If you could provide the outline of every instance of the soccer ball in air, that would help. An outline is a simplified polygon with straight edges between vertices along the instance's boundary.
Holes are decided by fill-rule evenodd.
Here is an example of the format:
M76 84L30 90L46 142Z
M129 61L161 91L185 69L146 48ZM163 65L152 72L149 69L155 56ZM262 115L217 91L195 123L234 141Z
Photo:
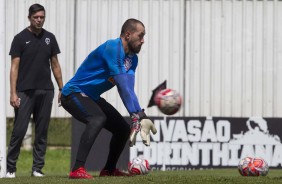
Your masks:
M161 112L167 115L172 115L174 114L180 109L182 101L180 94L176 91L172 89L164 89L157 93L157 94L154 99L155 103L158 107Z
M268 174L269 168L267 163L264 159L260 158L246 157L239 161L238 167L239 173L243 176L265 176Z
M129 173L136 175L144 175L148 174L151 170L148 160L145 159L140 157L135 157L137 158L133 158L128 164L128 169Z

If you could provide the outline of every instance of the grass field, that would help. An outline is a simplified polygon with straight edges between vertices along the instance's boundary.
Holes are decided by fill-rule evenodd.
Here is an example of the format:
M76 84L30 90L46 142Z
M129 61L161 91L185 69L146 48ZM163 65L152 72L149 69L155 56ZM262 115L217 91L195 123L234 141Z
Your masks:
M209 184L213 183L218 184L231 184L236 183L253 184L262 183L273 184L282 183L282 170L276 169L271 169L267 177L244 177L240 176L236 168L228 169L193 170L189 171L154 171L146 176L138 176L126 178L124 177L99 177L97 172L92 173L95 179L90 180L74 180L68 179L68 176L70 164L70 150L66 149L61 150L48 150L46 157L46 164L43 171L47 176L43 178L38 178L30 177L30 171L32 160L32 154L28 151L21 151L21 152L17 167L18 167L17 176L15 179L8 179L4 178L0 179L0 183L7 184L76 184L80 183L84 184L93 183L102 184L106 183L113 184L121 184L125 183L136 184L154 183L171 184L181 183L182 184L186 183L193 184Z
M49 126L48 135L48 146L71 146L71 125L72 121L71 118L51 118ZM7 118L7 141L7 145L9 145L10 140L12 131L13 129L13 123L14 119L12 118ZM34 140L35 130L35 125L36 124L32 123L32 143Z

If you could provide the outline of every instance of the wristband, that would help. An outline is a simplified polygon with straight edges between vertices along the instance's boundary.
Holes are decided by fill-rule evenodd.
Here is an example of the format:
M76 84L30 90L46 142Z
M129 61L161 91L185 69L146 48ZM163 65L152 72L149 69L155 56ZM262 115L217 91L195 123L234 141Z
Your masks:
M59 91L62 91L62 88L59 88Z
M141 121L143 119L147 119L147 115L145 113L143 108L142 111L138 112L139 118Z

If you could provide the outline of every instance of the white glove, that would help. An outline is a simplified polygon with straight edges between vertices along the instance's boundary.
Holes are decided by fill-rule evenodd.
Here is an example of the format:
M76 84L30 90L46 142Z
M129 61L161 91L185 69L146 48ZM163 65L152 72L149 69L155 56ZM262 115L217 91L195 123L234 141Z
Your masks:
M131 131L129 139L129 145L130 147L134 146L136 142L136 138L137 134L140 130L141 129L141 125L139 121L139 115L135 113L132 113L131 115L132 123L131 127Z
M142 111L143 112L133 113L131 114L132 122L131 131L129 141L130 148L136 144L136 137L139 131L140 131L140 135L144 145L149 146L150 146L150 132L151 130L153 134L156 134L157 131L154 125L151 120L147 118L146 114Z
M150 146L150 132L151 130L154 135L155 133L156 135L157 131L154 125L150 119L142 119L140 123L141 125L140 135L144 145L149 146Z

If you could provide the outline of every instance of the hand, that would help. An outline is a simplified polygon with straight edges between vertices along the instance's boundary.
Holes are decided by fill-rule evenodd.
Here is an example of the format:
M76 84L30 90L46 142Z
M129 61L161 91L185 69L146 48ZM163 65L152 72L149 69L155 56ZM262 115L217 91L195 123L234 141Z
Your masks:
M131 116L132 121L131 130L129 141L129 143L130 147L134 146L136 142L136 137L138 132L140 131L141 125L139 121L139 117L140 118L138 114L136 113L132 113Z
M157 131L153 123L152 122L146 115L143 111L140 112L131 114L132 122L130 137L130 147L134 146L136 142L136 137L139 131L140 131L140 134L143 144L147 146L150 146L150 132L151 130L154 135L155 133L156 135Z
M11 95L10 98L10 105L15 108L19 108L21 99L16 95L18 94L13 94L15 95Z
M61 107L61 95L62 95L61 91L59 91L58 98L58 107Z
M151 130L154 135L155 133L156 135L157 131L154 125L150 119L142 119L140 123L141 125L140 135L144 145L149 146L150 146L150 132Z

